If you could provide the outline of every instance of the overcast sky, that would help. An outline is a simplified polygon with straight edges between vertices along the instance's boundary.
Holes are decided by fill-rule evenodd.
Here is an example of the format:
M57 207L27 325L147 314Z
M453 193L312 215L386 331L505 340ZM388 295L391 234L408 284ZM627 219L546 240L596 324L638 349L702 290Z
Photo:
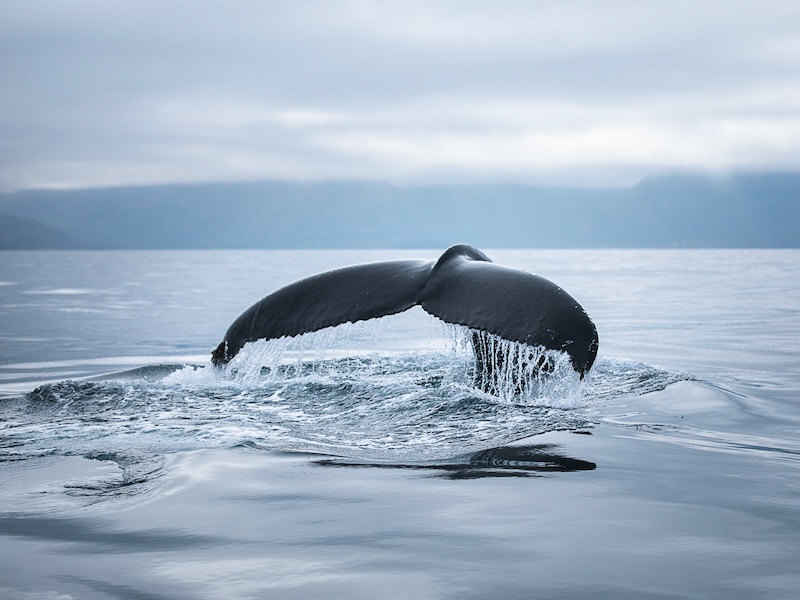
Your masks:
M588 185L630 184L650 173L677 170L800 170L800 4L797 0L535 1L403 0L325 1L3 0L0 4L0 189L267 179L372 179L398 183L476 181Z

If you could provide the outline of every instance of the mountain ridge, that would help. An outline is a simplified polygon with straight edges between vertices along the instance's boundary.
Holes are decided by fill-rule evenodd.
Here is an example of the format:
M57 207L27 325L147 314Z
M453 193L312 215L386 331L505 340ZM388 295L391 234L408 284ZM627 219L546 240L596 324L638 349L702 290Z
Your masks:
M64 190L29 190L0 194L0 216L19 218L51 235L51 247L136 249L265 248L403 248L444 247L460 241L486 247L601 248L630 247L800 247L800 173L773 173L711 177L700 175L669 175L648 178L629 188L586 188L546 187L517 184L450 184L402 186L370 181L308 182L272 181L199 184L174 184ZM22 248L19 240L0 230L2 248ZM49 247L39 236L37 247Z

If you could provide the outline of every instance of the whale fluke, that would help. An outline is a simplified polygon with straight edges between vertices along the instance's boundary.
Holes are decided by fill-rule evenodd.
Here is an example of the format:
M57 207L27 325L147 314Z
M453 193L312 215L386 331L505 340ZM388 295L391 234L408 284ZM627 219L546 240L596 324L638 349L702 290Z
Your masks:
M576 300L549 280L527 272L496 265L482 252L468 245L457 245L448 249L437 261L411 260L379 262L341 268L308 277L283 287L254 304L235 320L212 355L212 362L219 366L231 360L246 343L261 339L274 339L308 333L347 322L355 322L399 313L418 305L432 315L450 323L489 333L509 341L565 352L570 356L574 368L582 377L591 367L597 354L598 338L594 324ZM476 354L481 363L480 349L476 347Z

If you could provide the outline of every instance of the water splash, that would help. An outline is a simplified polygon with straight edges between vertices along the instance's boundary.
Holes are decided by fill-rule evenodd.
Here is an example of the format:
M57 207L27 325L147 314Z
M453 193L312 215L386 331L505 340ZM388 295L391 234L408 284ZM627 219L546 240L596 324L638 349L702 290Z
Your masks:
M584 390L579 375L574 369L569 356L565 353L513 342L482 331L470 331L471 346L475 357L474 381L476 386L505 402L547 405L565 408L574 408L580 405Z
M347 324L296 337L250 342L226 365L219 371L207 367L201 370L183 370L165 378L163 382L178 384L214 383L238 385L247 387L268 385L289 381L295 382L313 377L340 379L364 378L378 380L387 375L402 379L405 370L387 366L387 359L400 362L414 371L434 372L445 369L437 378L440 385L463 386L492 396L498 402L517 405L522 404L574 408L580 405L584 387L567 354L508 341L495 335L438 321L445 344L436 351L421 351L413 355L415 364L410 364L409 356L377 352L379 344L372 338L366 346L352 346L353 339L364 341L363 331L352 334L363 323Z
M280 451L304 451L369 459L430 460L493 448L542 432L589 427L592 421L582 407L660 388L677 377L639 363L600 360L588 378L581 382L565 354L514 344L487 334L478 334L487 360L480 365L475 356L476 333L469 329L436 322L438 337L418 348L376 352L382 346L381 330L371 325L355 324L288 339L250 343L224 368L185 365L161 377L122 375L102 381L66 381L42 386L15 403L6 403L0 429L1 460L23 460L34 456L162 454L184 450L242 445Z

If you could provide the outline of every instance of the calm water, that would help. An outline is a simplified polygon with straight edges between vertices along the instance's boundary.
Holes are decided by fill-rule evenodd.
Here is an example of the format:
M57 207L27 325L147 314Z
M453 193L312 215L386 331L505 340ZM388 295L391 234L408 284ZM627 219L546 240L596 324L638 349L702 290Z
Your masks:
M415 310L399 316L338 328L291 341L252 345L223 373L208 367L208 358L233 318L261 296L304 275L347 264L396 258L435 258L440 251L3 252L0 276L0 599L320 598L796 598L800 579L800 251L486 251L494 261L553 279L579 300L598 326L601 356L583 384L567 369L534 386L528 396L489 396L471 388L471 355L461 332Z

